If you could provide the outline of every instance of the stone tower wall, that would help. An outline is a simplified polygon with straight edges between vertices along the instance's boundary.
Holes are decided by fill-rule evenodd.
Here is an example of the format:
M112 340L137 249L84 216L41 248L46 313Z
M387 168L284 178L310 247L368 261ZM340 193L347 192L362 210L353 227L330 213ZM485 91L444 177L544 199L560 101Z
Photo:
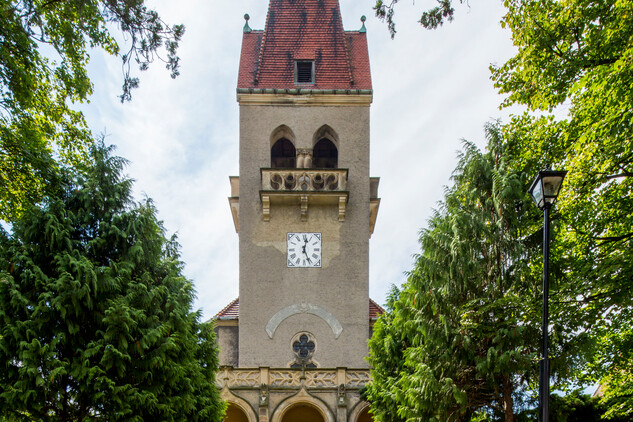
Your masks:
M317 97L289 96L274 99L275 104L261 105L240 101L240 181L239 232L240 264L239 367L287 367L294 358L291 341L297 332L306 331L314 337L316 344L313 360L321 367L341 367L366 368L367 340L369 331L368 298L369 186L369 100L350 105L329 105ZM262 182L260 169L270 167L271 135L282 125L288 126L294 136L294 144L297 149L312 149L317 131L327 124L337 136L338 168L349 169L347 187L349 194L344 221L339 221L339 207L335 204L309 204L307 221L301 221L300 207L297 203L275 204L270 206L270 221L264 221L260 196ZM288 232L322 232L322 268L286 268L286 236ZM277 321L272 339L266 327L277 313L294 306L294 314ZM343 329L338 333L331 327L338 322ZM316 305L320 312L309 312Z

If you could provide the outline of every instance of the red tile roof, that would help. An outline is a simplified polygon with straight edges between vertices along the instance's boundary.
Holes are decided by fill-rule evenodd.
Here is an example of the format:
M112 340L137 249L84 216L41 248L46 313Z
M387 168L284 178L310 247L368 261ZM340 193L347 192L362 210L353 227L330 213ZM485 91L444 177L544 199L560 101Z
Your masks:
M230 303L215 315L214 319L227 320L239 319L239 297ZM385 312L384 309L371 299L369 299L369 316L370 320L374 320L378 318L378 316Z
M213 318L222 320L225 319L229 320L232 319L238 319L239 315L239 297L231 302L217 314Z
M374 320L378 318L378 317L386 311L383 308L370 298L369 301L369 316L370 320Z
M366 34L358 31L344 31L342 23L338 0L270 0L265 31L244 32L238 80L238 89L337 89L372 90ZM315 84L294 84L294 64L295 60L315 60Z

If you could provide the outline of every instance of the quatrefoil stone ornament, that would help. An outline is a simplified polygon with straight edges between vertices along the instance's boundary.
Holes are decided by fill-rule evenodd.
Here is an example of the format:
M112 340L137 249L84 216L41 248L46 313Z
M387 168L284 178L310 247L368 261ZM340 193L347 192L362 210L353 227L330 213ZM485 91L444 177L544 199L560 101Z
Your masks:
M311 355L315 348L314 342L309 340L308 336L306 334L302 334L298 341L293 342L293 350L299 358L304 359Z
M292 368L315 368L317 367L316 363L312 361L312 357L316 349L316 344L312 337L309 333L298 333L294 338L292 344L292 349L295 356L295 361L289 366Z

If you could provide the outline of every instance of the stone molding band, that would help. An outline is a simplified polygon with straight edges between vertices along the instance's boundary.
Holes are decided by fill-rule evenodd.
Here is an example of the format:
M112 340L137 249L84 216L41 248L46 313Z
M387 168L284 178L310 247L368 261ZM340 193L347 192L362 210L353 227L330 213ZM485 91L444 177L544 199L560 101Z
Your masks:
M284 320L294 315L305 313L317 316L324 320L331 328L336 339L339 337L343 330L342 326L335 316L323 308L317 305L306 303L302 303L300 304L294 304L282 309L272 316L266 325L265 329L270 339L272 339L277 328Z
M285 94L294 95L317 94L344 95L372 95L374 90L368 89L321 89L299 88L290 89L262 88L237 88L236 91L239 94Z

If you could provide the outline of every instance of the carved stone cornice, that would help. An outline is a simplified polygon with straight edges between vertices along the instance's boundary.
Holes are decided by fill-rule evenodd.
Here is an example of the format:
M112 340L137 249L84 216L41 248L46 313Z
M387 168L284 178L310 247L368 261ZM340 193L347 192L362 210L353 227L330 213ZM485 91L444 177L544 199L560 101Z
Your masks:
M370 90L327 90L305 89L237 89L237 100L240 105L268 105L291 106L363 106L368 107L372 102L374 93Z

